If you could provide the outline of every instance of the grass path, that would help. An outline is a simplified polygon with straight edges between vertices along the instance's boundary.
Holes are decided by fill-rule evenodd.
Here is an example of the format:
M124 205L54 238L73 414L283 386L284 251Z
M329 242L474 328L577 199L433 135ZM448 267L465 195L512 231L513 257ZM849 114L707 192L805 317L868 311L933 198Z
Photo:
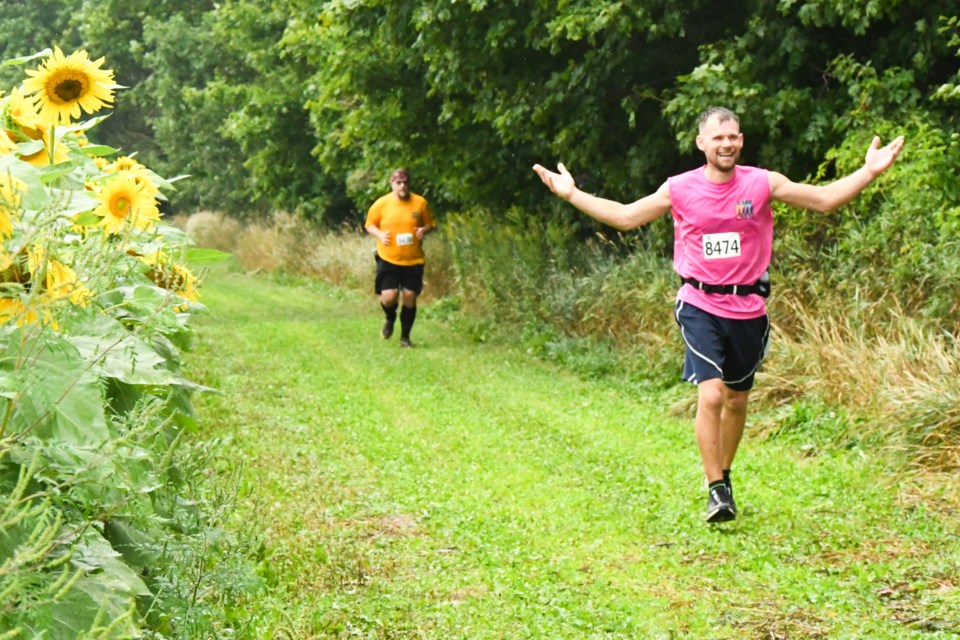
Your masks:
M266 533L266 575L272 588L258 605L262 637L321 638L831 638L957 638L960 634L960 552L957 515L945 501L921 501L915 489L895 483L880 462L857 450L805 452L797 442L745 440L734 474L741 517L730 525L708 526L702 521L705 494L690 421L667 415L663 399L604 383L588 382L508 348L474 344L422 313L413 336L419 348L404 351L378 337L380 320L373 299L312 284L282 284L263 278L214 273L205 284L203 299L211 311L197 320L198 344L189 358L188 374L223 392L196 399L205 432L224 439L224 465L242 465L246 493L237 526L263 526Z

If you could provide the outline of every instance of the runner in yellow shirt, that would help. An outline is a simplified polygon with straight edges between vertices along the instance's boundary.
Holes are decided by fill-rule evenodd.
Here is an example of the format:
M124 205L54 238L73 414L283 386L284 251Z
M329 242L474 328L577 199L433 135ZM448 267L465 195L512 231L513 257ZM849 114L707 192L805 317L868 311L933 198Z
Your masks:
M392 336L397 315L397 307L400 306L401 347L412 347L410 333L416 318L416 301L423 288L424 254L421 240L437 229L430 206L425 198L410 191L410 174L406 169L398 168L391 173L390 184L392 192L377 199L366 214L365 229L377 239L375 292L380 296L380 303L386 318L380 334L386 340Z

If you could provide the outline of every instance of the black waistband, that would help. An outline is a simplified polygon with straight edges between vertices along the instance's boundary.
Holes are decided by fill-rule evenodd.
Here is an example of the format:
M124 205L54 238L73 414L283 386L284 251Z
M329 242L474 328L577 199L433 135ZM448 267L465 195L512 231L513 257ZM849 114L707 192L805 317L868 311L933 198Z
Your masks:
M770 284L769 280L759 280L753 284L741 285L713 285L703 283L691 277L681 277L682 284L688 284L699 290L709 293L739 295L744 296L754 294L760 295L765 298L769 296L770 292Z

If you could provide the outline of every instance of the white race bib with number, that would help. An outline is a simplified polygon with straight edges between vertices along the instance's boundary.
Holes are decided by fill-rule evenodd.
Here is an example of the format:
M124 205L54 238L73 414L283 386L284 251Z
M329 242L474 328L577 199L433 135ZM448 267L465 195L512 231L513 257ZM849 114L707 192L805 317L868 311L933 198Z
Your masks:
M703 255L705 260L712 260L736 257L741 256L741 245L740 234L737 232L725 232L727 233L705 234L702 239L703 241Z
M397 241L397 245L402 246L407 246L413 244L413 233L401 233L397 235L396 239Z

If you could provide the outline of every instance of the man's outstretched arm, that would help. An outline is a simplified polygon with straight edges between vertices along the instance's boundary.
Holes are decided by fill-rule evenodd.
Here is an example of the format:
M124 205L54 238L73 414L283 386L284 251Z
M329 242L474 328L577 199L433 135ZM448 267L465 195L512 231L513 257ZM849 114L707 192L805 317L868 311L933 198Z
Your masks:
M894 163L904 144L904 137L900 136L884 147L880 147L880 138L875 136L866 153L864 165L856 171L827 185L812 185L792 182L782 174L770 171L769 176L772 197L789 205L824 212L832 211L846 204L858 195L877 177L889 168Z
M553 193L566 200L582 212L603 223L623 231L633 229L648 223L666 213L670 207L669 189L666 182L654 193L629 204L625 204L591 195L578 189L572 176L561 162L558 166L558 172L553 172L538 164L534 165L533 169Z

